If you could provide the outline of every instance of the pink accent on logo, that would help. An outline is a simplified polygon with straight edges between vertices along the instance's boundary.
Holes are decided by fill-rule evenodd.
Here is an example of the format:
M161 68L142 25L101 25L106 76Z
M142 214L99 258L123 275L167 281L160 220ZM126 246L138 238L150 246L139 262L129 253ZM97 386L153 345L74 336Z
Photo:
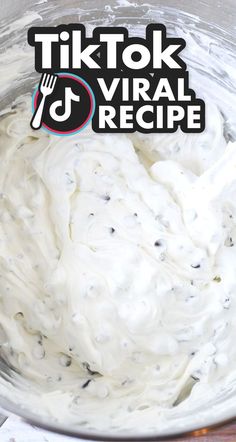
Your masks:
M90 100L90 110L88 115L85 121L77 128L73 130L69 131L59 131L52 129L44 123L42 123L42 126L49 130L51 132L56 133L61 135L66 134L72 134L77 132L83 128L87 123L91 117L93 110L93 98L90 90L87 86L85 82L72 74L66 74L68 75L62 74L56 74L61 78L72 78L83 86L86 90L89 96ZM37 105L38 95L39 97L39 90L37 90L34 100L34 109L36 109Z

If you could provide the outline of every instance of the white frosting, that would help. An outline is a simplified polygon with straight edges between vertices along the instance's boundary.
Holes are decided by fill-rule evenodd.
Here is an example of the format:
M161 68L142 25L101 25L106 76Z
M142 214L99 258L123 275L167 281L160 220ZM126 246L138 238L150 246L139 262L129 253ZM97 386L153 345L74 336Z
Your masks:
M110 410L111 419L121 425L118 409L142 410L148 416L148 407L163 411L190 394L195 384L213 382L217 388L220 379L227 373L234 329L236 272L235 190L236 144L226 144L222 134L221 116L213 104L210 110L214 123L201 135L172 134L168 135L98 135L89 131L65 139L47 135L44 131L34 132L30 129L30 97L25 97L1 123L0 181L1 193L1 240L0 244L1 304L0 322L4 332L2 349L6 359L26 377L39 384L45 393L47 410L57 417L61 416L61 409L54 408L49 399L54 389L67 396L71 410L68 416L74 421L77 407L79 416L88 419L89 409L102 400L106 411ZM102 428L104 424L99 413L89 417L90 422ZM191 394L187 400L191 404Z
M10 384L2 377L0 381L0 394L43 416L90 430L116 431L121 428L126 431L137 431L156 432L157 416L159 428L170 427L170 422L180 416L193 414L196 407L201 407L203 394L209 398L221 397L223 389L236 384L236 351L234 347L236 303L236 143L228 142L227 125L233 129L230 112L236 101L228 90L220 83L214 91L208 86L213 79L199 77L193 69L192 78L197 94L207 100L207 129L201 134L169 134L97 135L89 128L77 135L59 138L42 131L30 130L31 104L29 95L21 96L0 122L0 288L0 341L2 355L17 372L13 375L16 386ZM32 54L22 47L22 58L18 61L19 73L25 76ZM16 67L12 71L10 60L17 60L12 55L17 48L12 48L5 57L7 72L11 72L10 81L15 81ZM189 39L196 55L195 41L188 35ZM6 80L3 91L8 90L10 83Z

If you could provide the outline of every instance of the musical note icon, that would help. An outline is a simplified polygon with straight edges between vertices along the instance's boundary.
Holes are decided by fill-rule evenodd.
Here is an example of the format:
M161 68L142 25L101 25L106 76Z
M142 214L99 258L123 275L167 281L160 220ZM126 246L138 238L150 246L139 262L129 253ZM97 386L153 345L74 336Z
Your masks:
M58 100L51 104L49 111L51 117L54 121L61 122L68 120L71 114L71 105L72 101L80 102L80 96L73 93L71 87L65 87L65 97L64 112L63 114L59 114L58 115L57 110L63 106L63 100Z

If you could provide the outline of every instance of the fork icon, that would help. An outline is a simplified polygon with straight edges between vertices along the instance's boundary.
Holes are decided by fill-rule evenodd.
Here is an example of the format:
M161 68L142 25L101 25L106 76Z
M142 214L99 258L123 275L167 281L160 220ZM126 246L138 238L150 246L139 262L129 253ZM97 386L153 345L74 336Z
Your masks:
M40 103L34 113L33 117L31 121L31 127L34 129L38 129L41 127L42 123L42 117L45 104L45 101L46 97L52 93L54 89L57 80L57 76L55 75L48 74L44 73L41 78L39 88L42 95L42 98Z

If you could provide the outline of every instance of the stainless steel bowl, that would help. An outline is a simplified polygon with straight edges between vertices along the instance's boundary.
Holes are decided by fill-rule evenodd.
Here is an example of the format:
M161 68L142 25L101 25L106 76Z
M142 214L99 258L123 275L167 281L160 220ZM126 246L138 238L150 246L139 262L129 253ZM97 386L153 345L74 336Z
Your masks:
M27 30L31 25L50 26L62 23L79 22L86 24L89 30L92 26L102 25L129 26L130 32L142 32L144 26L151 22L160 22L166 24L168 32L175 34L176 29L187 30L191 33L203 33L210 36L209 49L220 61L224 54L224 47L229 51L228 62L236 70L236 53L235 49L236 39L236 12L234 0L210 0L206 1L172 0L147 0L147 4L140 0L133 1L123 0L61 0L39 1L23 0L19 1L9 0L0 0L0 15L1 19L0 50L1 57L0 76L0 94L1 98L0 113L4 113L7 108L18 95L32 90L38 76L34 71L34 57L33 48L27 47L26 40ZM0 398L0 405L6 412L10 412L20 416L30 423L62 434L75 436L79 438L98 440L157 440L188 433L196 434L195 430L200 429L204 432L209 428L236 417L236 388L231 386L213 402L204 397L202 404L184 415L179 414L165 428L159 429L157 422L152 434L145 435L139 427L135 434L124 434L109 430L104 434L99 434L93 430L88 431L82 427L72 427L49 419L43 415L42 410L31 412L27 406L27 396L30 391L30 384L24 383L24 394L20 403L13 402L9 394L3 394ZM235 91L234 76L225 72L217 64L214 74L214 81L224 85L233 98ZM0 364L0 375L6 382L6 387L17 388L14 383L13 376L14 368L9 366L2 360ZM16 50L16 58L20 59L20 74L8 65L8 53L16 45L21 45L22 51ZM204 59L201 64L190 54L187 58L187 63L194 63L194 69L200 69L204 72ZM234 129L230 127L228 118L227 136L231 139L235 139L236 135ZM212 76L206 70L206 75Z

